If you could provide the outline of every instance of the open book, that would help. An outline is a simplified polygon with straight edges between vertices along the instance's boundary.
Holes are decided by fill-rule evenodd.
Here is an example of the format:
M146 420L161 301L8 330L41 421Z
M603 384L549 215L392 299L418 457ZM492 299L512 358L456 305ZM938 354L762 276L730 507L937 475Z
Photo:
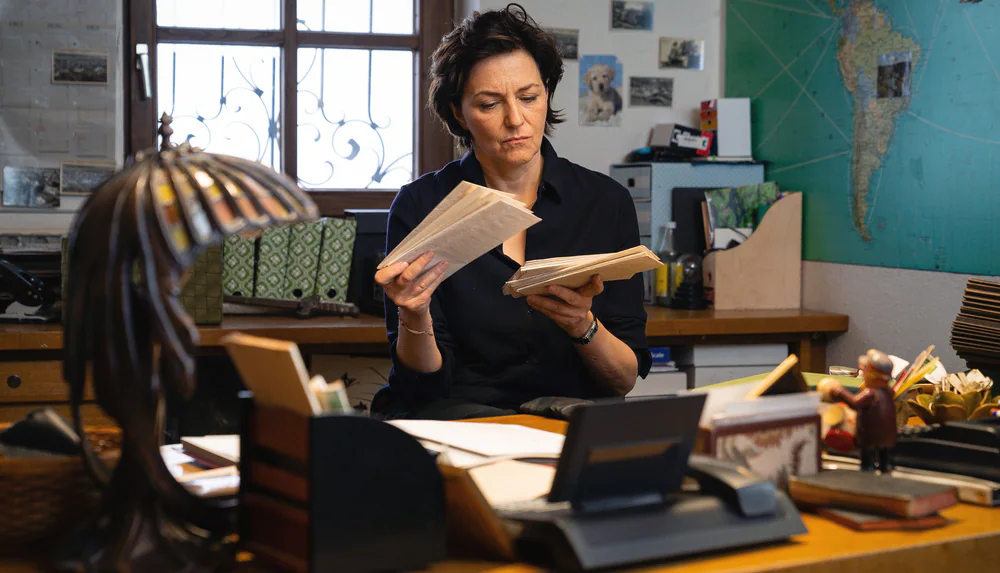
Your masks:
M504 285L503 293L516 298L533 294L545 294L548 285L558 285L573 289L581 287L588 283L593 275L600 275L603 281L625 280L637 273L658 268L663 264L657 256L645 246L640 245L620 252L533 260L525 263Z
M540 221L526 206L509 194L463 181L452 190L386 257L379 265L379 269L402 261L411 262L428 251L434 252L434 259L424 268L429 269L441 261L447 261L449 265L443 276L450 276L472 261L499 245L511 237Z

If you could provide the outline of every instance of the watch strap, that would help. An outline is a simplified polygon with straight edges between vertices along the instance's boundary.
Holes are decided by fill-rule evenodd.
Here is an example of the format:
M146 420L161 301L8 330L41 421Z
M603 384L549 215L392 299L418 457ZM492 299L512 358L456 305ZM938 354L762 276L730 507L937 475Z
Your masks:
M591 325L587 331L582 337L576 338L571 337L572 342L579 344L588 344L592 340L596 333L598 329L598 322L595 316Z

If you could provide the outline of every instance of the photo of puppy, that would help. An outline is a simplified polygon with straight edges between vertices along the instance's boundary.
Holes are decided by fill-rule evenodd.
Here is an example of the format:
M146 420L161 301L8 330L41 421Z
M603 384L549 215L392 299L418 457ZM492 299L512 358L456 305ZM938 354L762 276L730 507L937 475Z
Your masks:
M579 117L581 125L620 125L623 100L621 94L623 67L615 56L587 56L580 57L581 82L580 87L580 110Z

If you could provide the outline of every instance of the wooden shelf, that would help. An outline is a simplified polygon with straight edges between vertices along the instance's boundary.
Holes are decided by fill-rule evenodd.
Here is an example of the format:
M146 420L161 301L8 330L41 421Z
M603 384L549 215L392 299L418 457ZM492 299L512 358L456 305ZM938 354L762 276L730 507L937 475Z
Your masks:
M845 332L848 328L848 317L844 315L802 309L782 310L718 311L711 310L689 311L668 309L659 307L647 307L647 336L651 339L685 337L724 337L756 335L795 335ZM199 347L219 347L221 339L227 334L238 331L253 335L283 339L306 345L366 345L386 343L384 319L366 314L356 318L322 317L299 319L293 317L232 315L226 317L221 325L200 327ZM0 351L24 350L43 351L54 351L63 349L63 332L60 324L1 324L0 329Z

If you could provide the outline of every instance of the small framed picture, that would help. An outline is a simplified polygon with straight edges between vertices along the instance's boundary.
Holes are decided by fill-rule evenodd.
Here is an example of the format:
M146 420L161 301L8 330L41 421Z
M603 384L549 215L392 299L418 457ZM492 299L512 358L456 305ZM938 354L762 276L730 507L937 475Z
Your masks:
M661 37L659 52L659 68L673 68L693 70L702 70L704 63L704 40Z
M60 168L61 195L89 195L99 187L115 173L116 167L115 162L92 162L62 161Z
M104 85L108 83L108 52L77 50L54 50L52 60L52 84L85 84Z
M638 1L612 0L611 5L611 28L623 30L643 30L648 31L653 29L654 3L650 1Z
M672 107L673 86L674 82L673 78L650 77L639 77L631 76L630 81L630 106Z
M579 30L574 29L554 28L550 28L546 30L554 37L558 52L563 60L578 60Z
M4 207L56 208L60 207L60 169L54 168L5 166L3 170L3 188L2 201Z

